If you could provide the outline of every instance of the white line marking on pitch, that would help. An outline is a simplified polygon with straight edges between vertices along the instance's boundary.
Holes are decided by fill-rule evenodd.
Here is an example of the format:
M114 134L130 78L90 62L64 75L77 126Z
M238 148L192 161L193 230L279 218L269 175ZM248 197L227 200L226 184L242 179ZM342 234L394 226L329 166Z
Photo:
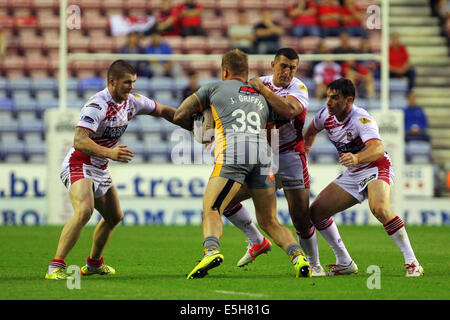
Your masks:
M214 292L223 294L238 295L244 295L254 297L262 297L267 295L261 293L257 293L239 292L231 291L219 290L215 290Z

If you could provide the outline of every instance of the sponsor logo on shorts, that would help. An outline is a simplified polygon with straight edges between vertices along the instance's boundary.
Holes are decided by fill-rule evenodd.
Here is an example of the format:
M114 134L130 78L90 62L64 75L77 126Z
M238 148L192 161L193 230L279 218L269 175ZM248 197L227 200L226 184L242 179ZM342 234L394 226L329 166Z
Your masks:
M367 183L376 178L376 174L373 174L367 178L364 179L358 184L362 187L366 185Z

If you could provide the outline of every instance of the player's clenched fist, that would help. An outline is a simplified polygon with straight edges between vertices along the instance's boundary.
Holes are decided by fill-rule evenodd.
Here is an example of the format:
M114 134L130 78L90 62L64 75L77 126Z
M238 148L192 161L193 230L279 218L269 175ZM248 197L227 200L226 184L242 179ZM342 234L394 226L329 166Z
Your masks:
M345 166L347 167L351 166L356 165L359 163L358 159L356 155L351 153L345 153L340 155L339 162L340 163Z
M134 155L132 151L128 149L126 145L119 145L117 146L111 150L111 154L110 159L117 161L126 163L132 160L132 159Z

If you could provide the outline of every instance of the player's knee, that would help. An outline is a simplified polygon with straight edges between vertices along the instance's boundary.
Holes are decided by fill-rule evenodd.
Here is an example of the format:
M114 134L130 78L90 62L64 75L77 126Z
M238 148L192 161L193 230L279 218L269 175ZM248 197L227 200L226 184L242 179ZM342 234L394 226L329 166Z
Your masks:
M387 222L392 214L390 208L383 203L382 202L380 203L372 204L370 207L371 211L376 218L381 222L383 223Z
M89 206L81 206L81 207L76 209L75 212L75 216L79 224L84 225L86 225L90 219L92 215L94 208Z
M124 216L123 212L121 212L115 216L108 219L107 221L110 225L114 227L115 226L121 222L124 218Z
M258 219L258 223L261 228L266 232L268 232L268 230L271 230L274 226L278 224L278 222L277 220L272 218L273 217L266 217Z

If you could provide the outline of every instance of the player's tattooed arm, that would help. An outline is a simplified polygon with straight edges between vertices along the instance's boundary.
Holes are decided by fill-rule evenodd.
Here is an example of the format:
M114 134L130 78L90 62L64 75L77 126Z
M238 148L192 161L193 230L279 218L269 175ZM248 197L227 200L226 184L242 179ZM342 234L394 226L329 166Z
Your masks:
M124 162L128 162L132 159L133 155L133 151L126 149L127 145L119 145L112 149L105 147L101 146L94 142L91 138L94 133L86 128L77 127L75 132L74 143L74 148L79 151L83 153L91 156L95 156L103 158L108 158L117 161Z
M156 117L161 117L167 120L168 121L173 123L174 119L174 114L175 116L176 109L170 106L165 105L158 103L157 109L156 109L154 113L150 114Z
M193 114L200 113L202 109L199 99L193 94L185 99L182 103L177 109L174 116L174 123L178 125L187 130L192 130L193 126Z
M276 113L284 118L291 119L299 115L304 109L303 105L294 97L292 96L283 97L279 96L266 87L259 77L255 77L250 80L249 83L251 85L263 96L272 107Z

